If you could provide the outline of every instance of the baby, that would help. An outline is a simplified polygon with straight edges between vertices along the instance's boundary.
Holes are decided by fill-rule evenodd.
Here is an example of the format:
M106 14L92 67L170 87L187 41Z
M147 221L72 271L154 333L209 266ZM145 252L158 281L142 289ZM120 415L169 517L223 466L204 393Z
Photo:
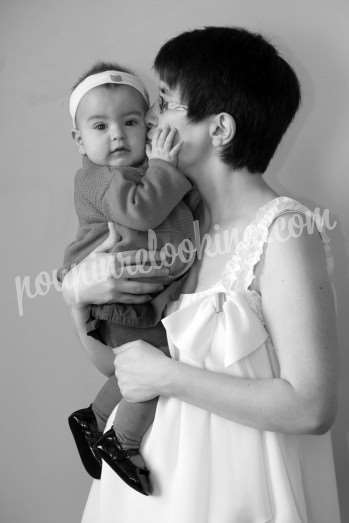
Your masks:
M113 253L148 248L148 229L154 229L158 249L169 243L176 249L186 239L194 243L193 214L199 201L198 195L187 178L176 168L180 143L176 143L176 131L171 128L155 134L151 147L147 147L148 162L146 158L146 130L145 115L149 106L148 95L141 81L132 73L114 64L100 64L96 65L83 76L73 88L69 106L74 128L72 134L82 158L83 167L77 173L75 179L75 207L80 222L76 239L66 248L63 266L59 274L61 280L70 268L82 260L108 236L108 222L113 222L118 235ZM115 376L108 380L89 407L75 412L69 418L69 424L86 470L97 479L101 473L101 459L105 460L124 481L136 490L146 495L152 491L148 470L139 451L142 437L152 422L157 400L139 403L129 403L122 398ZM117 303L89 306L88 334L113 347L138 339L143 339L169 355L164 327L160 321L168 302L178 297L194 260L192 251L185 261L177 255L169 268L170 283L147 303L131 305ZM117 403L119 404L112 428L103 435L106 421Z

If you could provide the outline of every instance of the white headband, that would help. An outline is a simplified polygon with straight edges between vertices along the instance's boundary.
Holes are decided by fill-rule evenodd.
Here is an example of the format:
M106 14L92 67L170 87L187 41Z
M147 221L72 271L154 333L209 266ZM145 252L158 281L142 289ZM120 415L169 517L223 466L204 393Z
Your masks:
M149 98L146 89L142 83L135 75L115 70L110 70L91 75L86 78L80 83L76 87L70 95L69 104L69 110L74 126L76 125L75 117L78 106L83 97L87 92L96 87L107 83L128 85L134 88L141 94L149 106Z

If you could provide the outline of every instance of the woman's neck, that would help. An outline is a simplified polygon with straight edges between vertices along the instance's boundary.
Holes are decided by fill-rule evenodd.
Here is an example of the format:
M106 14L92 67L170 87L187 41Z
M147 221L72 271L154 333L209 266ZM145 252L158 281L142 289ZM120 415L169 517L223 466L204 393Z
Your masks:
M253 218L258 208L266 203L273 198L278 196L268 185L260 174L252 174L244 170L235 170L218 160L213 160L212 162L208 162L197 176L193 173L192 178L198 189L202 197L204 206L210 217L211 226L218 225L222 227L231 225L233 223L248 221Z

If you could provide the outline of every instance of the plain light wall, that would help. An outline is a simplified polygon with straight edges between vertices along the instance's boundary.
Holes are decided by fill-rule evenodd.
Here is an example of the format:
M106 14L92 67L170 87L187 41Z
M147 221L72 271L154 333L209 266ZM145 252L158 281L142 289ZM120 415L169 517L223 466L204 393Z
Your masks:
M292 0L230 0L140 1L83 0L54 2L45 0L2 0L0 8L0 66L1 222L2 228L1 285L1 439L0 520L5 523L75 523L79 521L90 483L80 464L66 421L68 413L89 403L103 379L87 360L74 332L68 313L59 293L53 287L47 295L23 299L23 316L19 315L16 287L27 275L33 294L35 279L42 270L50 274L59 266L65 245L75 236L77 224L73 208L73 175L81 163L70 136L70 123L67 106L69 89L79 75L97 59L116 60L139 71L154 94L155 80L151 71L152 59L162 43L179 32L204 25L240 25L267 35L295 68L302 84L303 102L300 112L279 149L266 177L276 191L297 198L311 207L330 208L338 224L331 235L336 264L335 273L339 309L338 326L341 348L342 377L340 411L333 431L334 449L343 521L349 521L348 470L349 417L347 408L349 364L347 345L349 326L348 254L349 250L348 163L349 93L349 6L346 1Z

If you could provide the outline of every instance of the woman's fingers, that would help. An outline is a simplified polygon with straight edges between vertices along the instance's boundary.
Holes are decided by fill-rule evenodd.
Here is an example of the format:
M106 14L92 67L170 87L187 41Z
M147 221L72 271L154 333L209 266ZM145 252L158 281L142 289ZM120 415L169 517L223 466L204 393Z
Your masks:
M118 303L131 304L140 304L145 303L151 300L153 296L149 295L145 295L129 294L124 293L118 295Z
M139 250L135 249L137 250L117 252L112 254L121 264L126 265L143 265L146 263L149 265L155 265L161 268L164 257L159 251L149 251Z
M143 263L139 263L134 256L127 256L127 257L116 254L114 257L114 265L112 273L111 273L114 278L138 279L142 278L151 279L157 278L165 281L169 281L169 269L161 266L161 262L151 261Z
M155 282L143 282L123 279L118 281L116 280L111 280L110 285L113 292L113 288L114 289L121 294L134 294L134 295L155 293L161 291L164 287L163 283Z
M130 250L128 251L124 251L116 253L112 254L125 265L140 265L140 254L139 250ZM163 258L161 255L160 251L153 251L147 250L147 261L152 264L160 266Z
M161 292L164 288L164 284L160 283L142 282L124 279L116 280L114 278L110 278L106 284L107 290L105 294L106 298L103 302L108 303L118 302L121 303L144 303L150 300L154 294Z
M117 240L117 235L115 225L113 222L108 222L108 226L109 232L108 237L99 245L91 252L93 253L108 252L115 244Z
M129 251L129 259L121 261L117 253L102 252L112 247L114 243L114 227L110 226L110 232L107 240L75 267L71 269L64 279L67 302L77 305L85 305L91 303L97 304L118 302L123 303L144 303L150 300L153 294L161 292L166 284L170 283L169 270L163 267L155 261L160 256L154 252L154 263L142 264L137 263L137 251Z
M83 299L84 303L93 303L97 304L110 303L144 303L150 300L153 296L155 294L159 292L164 288L163 285L150 283L143 283L120 279L121 280L115 280L114 278L110 278L109 280L99 285L95 291L92 290L93 299L86 298L83 294Z
M164 268L159 268L155 266L133 265L129 265L127 266L117 266L115 272L115 273L111 275L115 278L132 279L136 279L140 280L144 279L148 280L152 279L165 281L169 282L169 273L168 269Z

